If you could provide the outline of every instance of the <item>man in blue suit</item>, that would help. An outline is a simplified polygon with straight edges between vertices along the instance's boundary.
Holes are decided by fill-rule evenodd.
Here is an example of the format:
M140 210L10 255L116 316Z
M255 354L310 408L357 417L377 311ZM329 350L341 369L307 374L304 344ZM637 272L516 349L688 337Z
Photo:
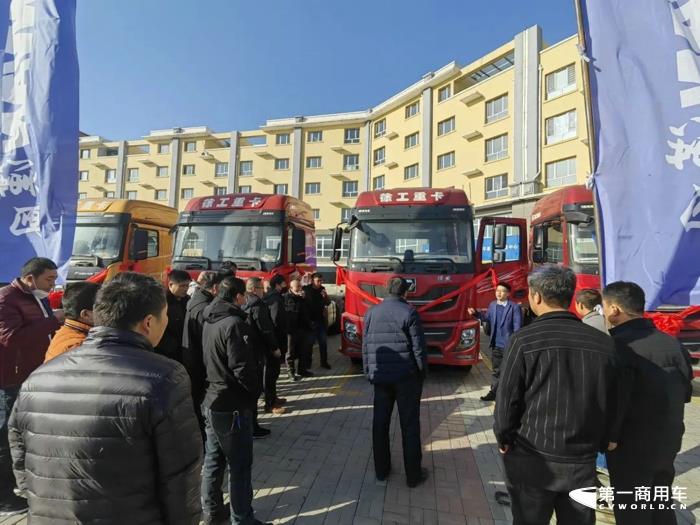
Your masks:
M496 300L490 303L486 314L469 307L469 313L484 322L488 322L490 329L490 346L492 353L492 382L491 389L486 395L481 397L481 401L495 401L500 374L500 368L504 357L503 352L511 335L522 327L522 314L519 304L509 300L511 286L504 282L499 282L495 292Z

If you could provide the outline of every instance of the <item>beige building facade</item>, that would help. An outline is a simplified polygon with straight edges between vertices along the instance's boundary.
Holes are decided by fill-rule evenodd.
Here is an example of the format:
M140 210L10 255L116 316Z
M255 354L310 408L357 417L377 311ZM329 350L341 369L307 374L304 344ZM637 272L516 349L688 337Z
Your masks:
M475 216L504 215L527 217L536 199L563 186L584 183L591 171L586 120L586 108L577 35L551 45L544 44L540 27L534 26L516 35L513 40L466 66L452 62L426 75L406 89L364 111L268 120L265 125L256 130L219 133L203 127L157 130L138 140L109 141L99 136L80 137L79 198L106 197L152 200L182 209L191 197L236 192L284 193L303 199L315 209L320 259L329 256L330 229L349 216L357 193L366 190L403 187L454 187L464 189L474 207Z

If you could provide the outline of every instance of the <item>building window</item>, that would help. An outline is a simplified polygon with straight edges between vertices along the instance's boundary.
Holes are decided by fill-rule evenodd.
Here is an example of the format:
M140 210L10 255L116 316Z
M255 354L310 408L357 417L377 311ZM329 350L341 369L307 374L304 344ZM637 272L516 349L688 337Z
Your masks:
M181 191L181 198L184 199L191 199L194 195L194 189L192 188L182 188Z
M450 98L451 94L451 87L452 86L448 85L438 90L438 102L441 102L446 100Z
M188 164L190 165L183 165L183 175L190 176L194 176L195 174L195 165L194 165Z
M546 133L546 144L552 144L577 137L577 117L576 110L572 110L563 114L548 118L545 123Z
M576 89L576 81L575 68L574 63L568 66L547 75L545 79L546 89L546 98L549 99L557 97L573 91Z
M312 183L306 183L305 186L305 194L310 195L320 194L321 190L321 184L318 182L314 182Z
M437 135L441 136L454 131L455 127L455 116L449 118L442 121L438 122Z
M374 123L374 137L377 138L384 136L386 132L386 118Z
M131 191L126 191L126 199L131 200L136 200L138 197L138 192L134 190L129 190Z
M288 170L289 168L289 159L287 158L283 158L279 159L275 159L274 168L276 170Z
M420 110L420 103L421 102L417 101L405 107L405 118L407 119L412 117L418 114Z
M486 102L486 110L485 121L488 123L496 121L508 116L508 94L504 95Z
M342 208L341 211L341 222L348 222L351 220L352 214L352 208Z
M280 195L286 195L288 191L288 185L286 184L275 184L274 187L274 193Z
M160 178L169 176L169 168L166 166L159 166L158 168L157 166L156 176Z
M358 194L358 181L344 181L342 188L342 197L356 197Z
M375 149L373 153L373 163L375 166L379 165L384 164L385 160L385 147L380 147L382 148Z
M81 149L80 152L80 158L83 159L89 159L90 157L90 149Z
M162 143L157 145L157 152L160 154L166 154L170 153L170 144L166 143Z
M195 152L196 150L196 142L192 141L188 142L185 142L184 147L185 145L185 152Z
M360 142L360 128L346 128L344 132L344 142L347 144L356 144Z
M404 180L408 180L413 179L418 177L418 165L417 163L412 165L404 167Z
M562 186L576 183L576 158L574 157L568 158L546 164L546 183L547 187L551 187Z
M385 177L386 176L383 175L375 177L374 176L372 184L373 190L380 190L384 189L385 185Z
M246 194L251 193L251 186L249 185L239 186L239 193Z
M227 187L224 187L218 186L214 188L214 195L217 196L226 195L227 191Z
M83 200L87 198L87 193L83 192L79 192L81 193L78 193L78 198L79 200Z
M155 200L158 201L163 201L167 200L167 190L163 189L158 189L160 190L155 190Z
M79 181L84 182L85 182L89 180L89 171L80 171L79 174Z
M116 170L114 169L109 169L105 171L105 182L108 183L115 183L116 181Z
M307 134L307 142L313 143L318 142L322 142L323 140L323 132L321 131L309 131Z
M358 170L359 168L359 154L348 154L344 155L343 170L349 171Z
M242 176L251 176L253 173L253 161L248 160L246 161L240 161L239 166L239 175Z
M437 156L437 169L440 170L450 168L455 165L455 152L453 151Z
M276 144L279 145L286 145L290 143L290 134L288 133L279 133L281 134L276 134Z
M508 138L507 134L505 134L486 140L485 145L485 156L487 162L503 159L508 156Z
M218 162L215 166L215 177L227 177L229 172L229 163L227 162Z
M320 218L320 210L318 209L313 209L312 212L313 212L313 216L314 220L319 220Z
M320 156L311 156L306 158L306 168L313 169L322 167L321 158Z
M485 180L485 199L490 199L507 196L508 195L507 174L488 177Z
M119 151L118 148L106 148L102 151L102 155L99 154L99 152L98 152L98 156L118 156Z
M405 137L405 149L408 149L417 146L419 142L419 132L415 132L415 133L409 135Z
M139 169L137 168L129 168L128 170L127 181L130 182L138 182L139 178Z
M115 198L115 192L113 191L107 191L105 192L104 193L104 197L107 198Z

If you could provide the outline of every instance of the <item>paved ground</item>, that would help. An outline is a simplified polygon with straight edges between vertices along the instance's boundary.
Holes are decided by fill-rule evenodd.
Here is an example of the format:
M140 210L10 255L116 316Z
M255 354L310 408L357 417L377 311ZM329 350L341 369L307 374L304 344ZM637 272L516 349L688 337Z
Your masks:
M393 473L385 483L375 481L371 452L371 389L357 368L341 355L331 351L333 370L294 384L281 382L281 395L288 398L291 413L280 416L264 416L264 423L274 432L269 438L256 442L254 468L255 507L258 518L288 524L370 524L505 525L511 521L509 509L496 503L495 491L505 490L502 468L491 430L493 405L479 401L479 396L486 392L490 373L486 362L467 373L461 369L432 368L424 389L421 413L425 465L430 471L429 481L414 490L406 487L402 468L400 433L397 426L393 427ZM676 485L688 487L688 510L678 519L681 524L700 522L700 388L696 387L696 396L686 411L686 434L682 453L678 456ZM27 523L22 516L0 521L4 525ZM615 523L611 517L601 515L598 523ZM332 338L330 348L337 347L337 340Z

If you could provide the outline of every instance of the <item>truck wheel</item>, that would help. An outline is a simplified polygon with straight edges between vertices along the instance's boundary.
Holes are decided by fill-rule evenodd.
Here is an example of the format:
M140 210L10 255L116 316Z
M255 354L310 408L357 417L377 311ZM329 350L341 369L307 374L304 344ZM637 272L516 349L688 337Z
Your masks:
M337 302L333 301L328 307L328 313L329 321L332 320L329 325L326 332L330 335L335 335L340 333L341 329L341 315L342 311Z
M472 369L472 365L466 365L468 366L461 367L461 368L465 375L469 374L470 373Z
M351 359L352 364L357 365L362 365L362 360L361 358L353 357L349 359Z

